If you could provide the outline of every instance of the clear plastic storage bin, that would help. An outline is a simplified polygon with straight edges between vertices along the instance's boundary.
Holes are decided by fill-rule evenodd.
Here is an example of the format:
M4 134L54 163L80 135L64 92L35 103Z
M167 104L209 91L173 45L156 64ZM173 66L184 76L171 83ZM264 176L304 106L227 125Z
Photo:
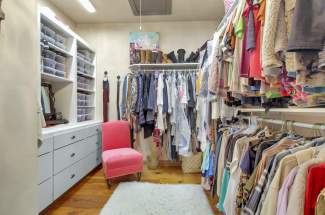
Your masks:
M64 64L66 59L65 57L58 54L56 54L55 58L56 62Z
M77 68L78 72L83 73L85 73L85 71L83 67L79 67L79 65Z
M65 77L65 73L62 71L56 70L55 75L61 77Z
M55 75L56 70L53 68L48 67L44 66L43 68L43 72L46 73Z
M65 65L61 63L56 63L55 68L56 69L63 72L65 71Z
M64 45L65 44L65 40L66 40L62 35L58 34L56 34L55 38L57 43L63 44Z
M55 69L56 62L54 60L47 58L43 58L43 64L45 67L49 67Z
M50 28L46 26L43 26L44 32L46 35L54 39L55 39L55 35L56 35L54 30L53 30Z
M65 50L66 48L67 47L63 44L58 42L54 42L56 43L54 44L60 48Z
M43 52L43 56L46 58L50 59L55 60L56 54L56 53L48 49L44 49Z

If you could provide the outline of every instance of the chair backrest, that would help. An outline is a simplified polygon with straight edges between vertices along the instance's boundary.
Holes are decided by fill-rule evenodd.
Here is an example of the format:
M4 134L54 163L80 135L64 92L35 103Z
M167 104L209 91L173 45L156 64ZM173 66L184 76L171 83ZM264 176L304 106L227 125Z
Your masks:
M129 148L131 147L131 143L130 128L129 122L125 121L110 121L112 122L107 122L102 124L102 151L121 148Z

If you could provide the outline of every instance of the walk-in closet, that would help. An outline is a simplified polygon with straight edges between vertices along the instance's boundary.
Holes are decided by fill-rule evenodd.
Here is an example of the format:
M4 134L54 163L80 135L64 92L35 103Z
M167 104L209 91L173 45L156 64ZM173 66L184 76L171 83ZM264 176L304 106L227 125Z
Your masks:
M121 0L0 0L0 111L1 175L0 214L9 215L268 215L325 215L325 0Z

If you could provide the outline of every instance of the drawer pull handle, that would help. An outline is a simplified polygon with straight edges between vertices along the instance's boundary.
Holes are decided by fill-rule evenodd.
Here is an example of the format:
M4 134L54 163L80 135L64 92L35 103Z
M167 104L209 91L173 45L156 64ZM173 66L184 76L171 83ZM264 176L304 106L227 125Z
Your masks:
M72 174L70 178L71 179L73 179L75 176L75 174Z
M72 140L76 138L76 136L72 136L71 138Z
M75 156L75 153L72 153L70 156L71 158Z

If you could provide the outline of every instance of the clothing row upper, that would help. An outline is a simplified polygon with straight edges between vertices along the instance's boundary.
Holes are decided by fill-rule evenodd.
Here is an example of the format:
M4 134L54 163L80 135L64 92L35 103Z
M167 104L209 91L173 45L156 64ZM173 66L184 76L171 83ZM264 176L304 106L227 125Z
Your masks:
M308 139L283 130L281 131L272 132L269 128L257 125L255 122L248 126L224 123L219 125L216 131L216 139L206 148L202 165L202 174L204 178L203 184L206 189L211 189L212 194L218 196L219 201L216 207L225 214L229 215L244 214L252 214L275 215L324 214L324 194L325 182L324 178L325 174L325 138L321 137Z
M325 51L324 47L325 33L325 2L321 0L306 1L302 0L235 0L217 29L212 40L208 42L207 58L212 55L212 60L206 65L209 78L208 87L211 93L219 97L227 97L227 91L233 97L240 100L242 104L247 106L286 107L291 104L301 107L309 107L325 105Z

